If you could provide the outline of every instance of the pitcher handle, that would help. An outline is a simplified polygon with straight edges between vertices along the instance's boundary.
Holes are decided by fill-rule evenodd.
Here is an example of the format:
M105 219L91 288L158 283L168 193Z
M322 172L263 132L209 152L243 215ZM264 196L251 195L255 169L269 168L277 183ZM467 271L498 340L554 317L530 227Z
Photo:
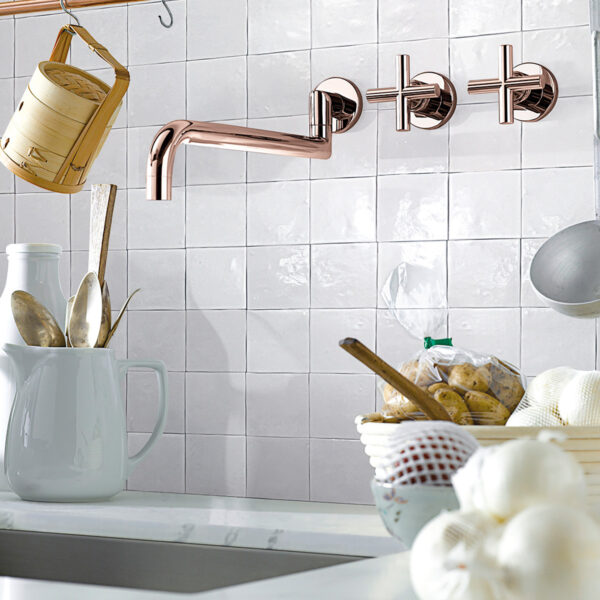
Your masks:
M161 361L127 360L119 360L118 363L120 373L123 377L130 368L145 368L155 371L159 388L159 413L157 421L153 431L148 441L140 451L128 460L128 464L127 475L129 476L135 467L145 456L150 450L163 432L165 426L167 411L168 385L167 372L165 364Z

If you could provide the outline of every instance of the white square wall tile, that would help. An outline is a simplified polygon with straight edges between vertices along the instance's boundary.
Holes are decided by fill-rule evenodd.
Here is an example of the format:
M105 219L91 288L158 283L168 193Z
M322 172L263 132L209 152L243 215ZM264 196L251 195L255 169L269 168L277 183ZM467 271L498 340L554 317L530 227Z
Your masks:
M445 242L437 241L433 242L413 242L383 243L379 245L378 283L379 289L379 306L386 306L382 293L388 286L394 295L391 303L394 308L441 308L446 306L447 271L446 266L447 246Z
M309 378L307 374L267 374L247 373L247 435L252 436L283 437L308 437L309 431Z
M447 238L448 224L448 176L444 174L412 174L378 177L377 206L377 241L441 240Z
M12 19L8 19L0 21L0 54L3 58L2 64L0 67L0 78L10 78L14 76L15 60L15 39L14 35L15 21ZM22 74L32 75L33 69L30 74L26 72ZM27 66L23 65L23 70L25 70Z
M580 27L576 28L554 29L527 32L523 32L523 55L527 61L534 61L550 69L559 83L561 96L583 95L592 93L592 54L590 50L590 32L589 27Z
M369 373L369 370L339 347L339 341L347 337L357 338L369 347L373 349L375 345L376 313L375 309L313 309L311 312L310 331L311 346L310 369L311 373Z
M530 274L530 269L531 263L537 251L545 241L545 239L521 239L521 306L534 307L541 307L545 306L536 293L531 283Z
M470 95L467 89L468 81L476 79L497 78L499 74L498 66L500 45L505 44L512 44L515 65L521 62L522 52L521 33L508 33L499 35L468 37L450 40L450 77L457 91L457 99L460 104L469 103L492 103L497 104L497 93ZM526 57L530 61L537 61L536 57ZM458 6L465 0L455 0ZM504 5L498 2L498 7L504 9Z
M129 47L129 65L147 64L165 62L186 61L186 2L182 0L168 2L174 17L174 22L172 28L156 27L157 7L150 4L129 4L128 9L128 34L130 42ZM207 28L205 35L209 32ZM152 35L148 35L151 30Z
M57 35L61 27L65 25L66 20L64 13L55 14L30 16L16 19L14 23L14 71L16 76L25 76L30 77L34 72L40 60L48 60L52 51ZM0 26L4 29L3 34L8 34L5 43L11 43L6 55L2 54L7 59L2 61L11 71L3 77L13 77L13 72L10 66L13 62L12 41L12 24L10 20L2 21Z
M515 307L519 305L520 263L520 247L519 240L484 240L480 241L450 241L448 247L448 302L450 307Z
M248 50L250 54L255 54L306 49L310 47L310 0L288 0L283 3L279 0L248 0Z
M219 148L189 145L185 148L186 186L217 184L234 183L243 183L246 178L246 168L247 154L236 150L227 150ZM233 120L225 123L232 126L246 127L247 123L245 120ZM178 153L182 153L181 147Z
M109 250L107 260L107 264L105 278L109 286L110 297L113 310L119 310L126 300L128 295L127 282L127 252L122 250ZM88 264L88 253L79 251L77 252L71 252L70 257L71 283L70 288L73 295L77 292L80 283L85 275L89 271Z
M133 127L154 125L159 127L172 120L184 118L185 112L185 81L186 65L182 62L164 63L130 67L131 83L128 92L128 124ZM167 93L157 93L156 87L158 82Z
M350 178L348 179L333 179L315 180L311 182L311 242L316 243L341 242L362 242L375 241L376 217L376 178Z
M255 183L247 185L247 211L248 245L283 244L300 244L309 242L309 181L291 181L287 182Z
M373 470L365 453L361 442L357 440L336 440L312 439L310 447L310 465L311 501L372 504L373 500L370 487L370 482L373 476Z
M181 310L185 308L185 249L161 250L131 250L128 254L128 278L129 294L140 287L142 291L131 300L130 308L137 310L147 309L158 310Z
M189 118L207 121L239 119L246 118L246 56L196 61L187 63L187 114ZM210 81L210 91L205 87Z
M554 109L542 122L543 127L536 127L532 124L526 124L523 128L523 168L584 166L593 164L593 105L591 97L560 98Z
M186 373L186 433L191 434L215 434L244 435L246 431L245 373Z
M138 491L183 493L185 489L184 469L185 461L185 435L162 434L158 439L155 445L144 459L135 469L128 479L127 489ZM140 451L151 435L144 433L129 433L128 438L130 455Z
M375 308L377 301L377 243L360 243L358 244L337 244L313 245L311 252L311 308Z
M151 433L157 421L158 413L158 388L155 374L150 372L129 371L127 377L127 428L129 432ZM185 411L184 398L184 373L168 373L168 403L167 418L165 426L165 433L185 433L184 415Z
M396 0L379 0L379 42L392 42L402 40L426 39L434 37L445 37L448 33L448 0L430 0L426 2L419 0L404 0L400 3Z
M312 43L314 47L346 45L354 45L377 42L377 0L312 0Z
M478 105L459 105L450 124L450 171L495 171L511 169L519 169L521 165L521 124L517 121L512 125L500 125L498 121L498 109L496 104L480 104ZM525 124L524 129L528 129L527 125L534 128L534 124Z
M242 436L196 435L187 435L186 440L186 493L231 496L245 496L246 490L246 438Z
M32 194L20 194L16 196L15 214L16 224L16 242L21 243L53 243L58 244L65 250L70 249L69 204L69 196L52 193L36 193Z
M342 74L347 79L353 82L363 94L363 110L369 110L376 109L375 105L367 103L365 96L366 90L375 86L374 75L377 71L377 44L349 46L330 48L313 49L311 53L311 79L313 88L326 79Z
M520 308L484 308L482 309L451 309L449 313L449 330L455 346L468 349L474 352L495 356L512 364L519 367L520 361L521 313Z
M377 170L376 159L377 137L377 111L365 111L357 124L350 130L340 135L336 135L332 143L333 148L331 158L327 160L314 159L310 160L312 179L320 179L336 177L363 177L374 176Z
M299 157L293 157L251 152L247 154L248 174L248 182L267 182L309 179L310 160ZM248 120L248 127L302 135L307 135L308 131L309 119L306 113L307 109L307 103L302 109L299 116L283 117L276 117Z
M309 440L305 438L275 438L247 437L247 496L257 498L267 498L289 500L309 500Z
M130 249L181 248L185 246L186 231L185 233L186 193L185 188L173 188L173 200L157 202L147 200L145 190L128 190L127 237L127 244Z
M188 247L201 246L215 247L226 246L243 246L246 242L246 186L242 184L231 184L229 185L219 185L188 187L186 191L186 213L185 220L186 242Z
M194 248L187 250L186 278L187 304L187 309L233 309L246 307L246 248Z
M310 380L310 434L312 438L340 438L355 439L359 438L354 420L357 415L375 411L375 393L376 379L374 375L360 375L312 374Z
M589 23L589 0L562 0L555 2L549 2L546 0L522 0L523 4L523 29L540 29L556 27L563 27L575 25L584 25Z
M567 168L523 170L523 237L548 237L569 226L580 222L594 219L594 194L593 167L584 167L580 168Z
M185 330L186 314L182 311L128 311L127 325L128 341L128 353L130 359L148 359L163 360L170 371L183 371L185 367Z
M186 339L187 371L224 372L244 372L246 368L246 312L242 310L215 310L187 311L187 332Z
M521 0L506 0L500 3L495 0L450 0L450 36L478 36L486 34L502 32L521 31Z
M4 251L7 245L13 243L15 240L15 221L14 217L15 205L15 199L13 194L0 194L0 251Z
M303 308L309 308L309 246L265 246L247 248L247 261L248 307L252 309Z
M108 136L100 154L99 154L90 170L86 183L83 189L87 191L91 189L92 182L110 182L116 185L120 188L125 188L127 184L127 129L112 129ZM149 145L144 151L149 152Z
M188 60L226 56L245 55L247 51L247 0L220 0L216 2L187 2L187 42Z
M377 353L388 363L397 368L403 363L413 358L423 350L424 337L443 338L448 337L447 322L448 310L444 309L399 309L395 310L381 309L377 310Z
M252 55L248 57L248 113L250 118L260 118L303 114L307 112L308 95L311 90L310 85L310 53L306 51L298 51L259 55Z
M0 125L3 129L7 125L13 115L14 109L14 79L0 79ZM1 22L0 24L0 32L1 30Z
M545 370L560 366L568 366L576 369L591 370L595 369L595 321L591 319L574 319L558 313L548 308L522 308L522 360L521 365L523 373L528 376L534 376Z
M380 110L378 116L378 171L379 175L402 173L434 173L448 170L448 128L444 127L434 130L424 130L413 127L410 132L396 132L396 119L394 110Z
M248 372L271 372L304 373L309 371L309 315L308 310L263 310L259 311L248 311Z
M521 171L506 171L471 173L459 173L450 175L449 198L449 235L451 239L504 238L520 238L521 226Z

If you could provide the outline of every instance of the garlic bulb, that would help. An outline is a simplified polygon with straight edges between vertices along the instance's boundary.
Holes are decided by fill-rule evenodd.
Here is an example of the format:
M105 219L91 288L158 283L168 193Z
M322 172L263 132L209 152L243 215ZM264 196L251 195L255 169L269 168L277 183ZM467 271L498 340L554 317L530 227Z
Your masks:
M540 373L528 386L526 392L526 400L527 406L537 406L546 409L550 412L556 412L558 409L558 405L562 392L565 387L578 372L570 367L559 367Z
M500 520L509 519L522 510L536 504L552 502L570 505L582 506L585 498L585 483L583 469L572 456L553 443L517 438L494 448L493 452L486 454L479 470L479 478L477 494L473 496L476 508L486 511Z
M525 510L508 523L500 539L498 550L498 562L504 572L511 598L527 600L597 600L599 593L598 575L600 571L600 527L585 512L568 507L556 505L540 505Z
M502 528L486 514L479 511L457 511L443 513L428 523L421 531L415 541L411 551L410 570L413 587L420 600L494 600L500 596L496 594L497 578L493 558Z
M562 390L558 406L561 417L568 425L583 426L588 425L592 426L596 425L600 425L600 372L596 371L582 372L577 373Z
M452 482L461 510L473 510L485 508L486 504L483 495L481 484L481 473L487 456L496 451L498 446L492 446L478 449L470 458L465 465L456 472L452 478Z
M565 425L560 418L553 412L544 407L535 405L515 411L507 421L506 426L511 427L524 427L528 426L543 427L557 427Z

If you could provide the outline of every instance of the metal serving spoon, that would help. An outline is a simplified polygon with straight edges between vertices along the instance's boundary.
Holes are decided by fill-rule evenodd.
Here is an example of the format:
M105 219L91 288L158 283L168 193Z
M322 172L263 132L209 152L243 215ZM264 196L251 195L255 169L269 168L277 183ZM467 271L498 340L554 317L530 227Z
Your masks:
M51 313L29 293L22 291L14 291L11 297L11 307L16 325L23 339L28 346L51 347L62 347L66 345L65 337L60 327Z
M79 287L73 303L72 312L68 327L68 337L71 346L75 348L95 347L99 338L102 322L103 303L101 287L96 273L91 272L84 277Z
M123 316L132 298L141 290L138 288L130 295L121 309L111 329L105 342L103 347L107 348L118 327Z

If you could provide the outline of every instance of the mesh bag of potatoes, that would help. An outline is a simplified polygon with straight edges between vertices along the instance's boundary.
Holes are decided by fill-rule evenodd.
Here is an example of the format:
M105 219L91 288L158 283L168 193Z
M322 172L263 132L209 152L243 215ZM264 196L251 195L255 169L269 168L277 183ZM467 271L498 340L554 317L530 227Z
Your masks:
M402 364L398 370L406 377L427 392L445 407L454 422L460 425L505 425L510 416L520 402L524 394L524 387L522 377L516 368L494 356L484 355L451 346L451 340L432 340L426 337L425 348L417 357ZM388 383L380 381L380 389L384 402L381 412L372 419L390 422L399 422L407 420L423 420L428 419L411 401L403 396Z

